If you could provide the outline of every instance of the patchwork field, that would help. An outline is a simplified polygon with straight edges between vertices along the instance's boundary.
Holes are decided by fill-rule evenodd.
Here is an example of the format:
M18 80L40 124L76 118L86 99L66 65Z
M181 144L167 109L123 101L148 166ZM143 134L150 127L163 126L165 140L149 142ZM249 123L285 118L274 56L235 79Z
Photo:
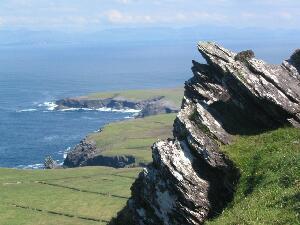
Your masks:
M130 195L130 187L139 172L142 168L126 169L116 169L101 167L88 167L84 168L53 170L26 170L0 169L0 225L7 225L91 225L96 224L100 225L105 224L121 209L125 206L127 200Z
M127 200L130 196L130 188L141 168L116 169L105 167L84 167L72 169L46 170L26 170L0 169L0 225L91 225L96 224L100 225L107 224L125 205ZM254 136L237 136L233 145L223 146L223 150L235 163L241 172L241 176L234 199L223 212L216 218L205 223L209 225L292 224L300 224L299 212L300 206L300 185L299 181L300 173L299 165L300 159L300 130L291 128L284 128ZM167 114L109 124L101 133L91 134L89 138L96 140L98 147L105 148L103 154L112 155L133 155L141 162L151 162L151 152L150 147L154 141L171 136L172 126L175 114Z

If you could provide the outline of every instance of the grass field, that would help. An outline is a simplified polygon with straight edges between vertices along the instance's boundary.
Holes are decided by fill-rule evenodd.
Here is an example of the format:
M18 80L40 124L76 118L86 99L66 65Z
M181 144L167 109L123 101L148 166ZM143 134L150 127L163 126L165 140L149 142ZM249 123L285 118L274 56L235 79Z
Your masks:
M50 170L26 170L0 169L0 225L62 225L105 224L121 210L125 205L130 194L130 188L141 168L123 169L116 169L104 167L83 167L85 168ZM94 133L87 137L96 141L98 147L105 149L103 155L134 155L139 162L147 163L151 162L151 145L159 138L163 139L172 136L172 125L175 118L176 114L165 114L138 119L130 120L109 124L105 128L101 133Z
M116 169L104 167L82 167L84 168L53 170L24 170L0 169L0 225L91 225L96 224L101 225L105 224L123 208L130 195L130 188L141 168L121 169ZM206 222L207 225L238 225L283 224L292 225L300 224L300 168L300 129L284 128L254 136L237 136L234 144L223 147L224 152L234 161L241 172L241 176L234 199L223 212L223 213L213 220ZM115 123L108 125L103 132L88 136L96 141L99 147L105 147L106 151L102 154L113 155L133 154L140 162L151 162L151 156L150 145L159 138L163 139L171 135L172 124L176 114L166 114L146 118Z
M0 225L7 225L91 225L96 224L100 225L105 224L120 210L125 206L127 200L130 195L130 187L141 168L129 169L116 169L101 167L86 167L86 168L51 170L26 170L0 169Z
M107 92L93 93L89 95L85 96L81 96L80 98L92 100L95 99L116 98L116 97L123 98L130 100L145 100L156 97L160 96L164 96L166 100L168 100L178 106L180 106L182 101L183 93L184 92L183 88L171 88L167 89L159 89L131 90L125 91Z
M224 212L219 217L212 221L205 223L208 225L281 225L293 225L300 224L300 129L285 128L270 132L261 135L246 137L239 137L233 145L227 146L223 149L241 170L241 177L234 200Z
M134 156L136 159L136 163L148 163L152 161L151 152L151 147L153 143L159 139L164 139L172 136L173 124L176 114L160 114L162 115L151 116L143 118L130 120L125 121L121 122L112 123L104 127L103 131L99 133L94 133L89 135L88 139L96 141L97 147L102 150L101 155L110 156L118 156L125 155Z

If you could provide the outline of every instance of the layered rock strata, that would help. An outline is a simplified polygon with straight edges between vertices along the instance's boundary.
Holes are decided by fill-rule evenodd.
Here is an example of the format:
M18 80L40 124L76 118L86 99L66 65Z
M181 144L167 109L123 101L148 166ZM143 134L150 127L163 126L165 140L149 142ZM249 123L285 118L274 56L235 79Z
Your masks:
M125 208L111 224L154 225L193 225L202 224L205 220L218 214L233 197L235 186L239 173L230 160L220 150L221 145L230 144L236 134L255 134L287 125L299 127L300 123L300 86L299 63L299 51L296 51L290 59L285 61L280 65L271 65L254 58L254 53L250 51L235 53L211 42L201 42L197 47L208 64L203 64L193 61L192 71L194 75L185 85L185 92L181 110L174 123L174 139L159 141L153 145L153 163L143 170L132 187L132 196Z

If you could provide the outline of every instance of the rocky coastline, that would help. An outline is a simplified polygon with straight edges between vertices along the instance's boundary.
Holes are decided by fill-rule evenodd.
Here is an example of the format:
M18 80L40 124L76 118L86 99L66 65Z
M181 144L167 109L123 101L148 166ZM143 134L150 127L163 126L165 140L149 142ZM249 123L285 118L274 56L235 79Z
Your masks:
M146 166L143 164L136 164L136 160L133 156L129 155L113 156L107 156L101 155L101 150L97 149L95 141L86 140L88 139L84 139L78 144L68 153L63 165L66 167L70 168L88 166L103 166L116 168L120 168L138 166Z
M176 113L179 111L180 107L169 100L164 96L158 96L141 100L128 99L121 96L114 96L109 98L89 99L85 97L71 98L62 99L55 102L56 105L55 110L80 109L101 109L108 108L112 110L133 110L140 111L133 118L144 118L144 117L162 114ZM78 144L68 152L63 164L63 166L73 168L73 167L92 166L105 166L119 168L138 166L145 166L145 163L136 163L136 159L132 155L109 156L101 155L102 150L97 147L95 142L85 138Z
M258 134L284 126L300 127L300 87L299 62L300 50L296 51L289 60L285 60L281 65L271 65L255 58L252 51L247 51L235 53L211 42L200 42L197 48L208 64L203 64L193 61L192 69L194 76L186 82L184 98L181 109L174 123L174 138L156 142L152 147L152 152L153 163L146 167L132 186L132 196L123 210L111 224L149 225L196 225L203 224L205 220L220 214L233 197L235 189L240 173L233 163L221 150L222 146L232 143L235 135Z
M153 115L168 113L176 113L179 111L179 107L167 100L166 100L164 96L159 96L144 100L137 100L127 99L123 97L117 97L98 99L73 98L69 98L58 100L54 103L57 105L54 110L64 110L72 108L79 109L101 109L106 108L114 110L135 110L139 111L136 117L143 117Z

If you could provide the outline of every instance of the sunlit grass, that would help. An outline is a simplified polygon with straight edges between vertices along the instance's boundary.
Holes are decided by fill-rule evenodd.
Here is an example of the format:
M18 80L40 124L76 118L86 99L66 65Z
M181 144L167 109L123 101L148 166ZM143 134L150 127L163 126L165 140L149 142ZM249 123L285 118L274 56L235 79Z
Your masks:
M99 133L94 133L88 136L89 139L96 141L97 146L100 150L99 154L107 156L123 156L121 155L134 156L136 159L136 163L148 163L152 161L152 157L151 148L152 144L159 139L165 139L172 136L173 124L176 114L164 114L120 122L112 123L104 127L103 131Z
M112 168L98 167L86 167L86 168L51 170L37 170L33 171L27 170L0 169L0 225L42 225L65 225L106 224L120 210L125 206L127 199L130 195L130 187L141 168L129 169L121 169L117 170Z
M156 97L163 96L164 96L166 100L168 100L178 106L180 106L182 100L183 94L183 88L169 88L164 89L153 89L135 90L119 91L111 92L107 92L93 93L89 95L85 96L83 96L83 98L88 99L98 99L111 98L115 97L128 99L131 100L145 100Z
M214 220L206 223L208 225L236 225L279 224L285 224L292 225L300 224L300 167L300 129L285 128L270 132L261 135L246 137L238 137L235 143L224 148L224 150L236 164L241 171L241 177L234 200L224 211L221 215Z

